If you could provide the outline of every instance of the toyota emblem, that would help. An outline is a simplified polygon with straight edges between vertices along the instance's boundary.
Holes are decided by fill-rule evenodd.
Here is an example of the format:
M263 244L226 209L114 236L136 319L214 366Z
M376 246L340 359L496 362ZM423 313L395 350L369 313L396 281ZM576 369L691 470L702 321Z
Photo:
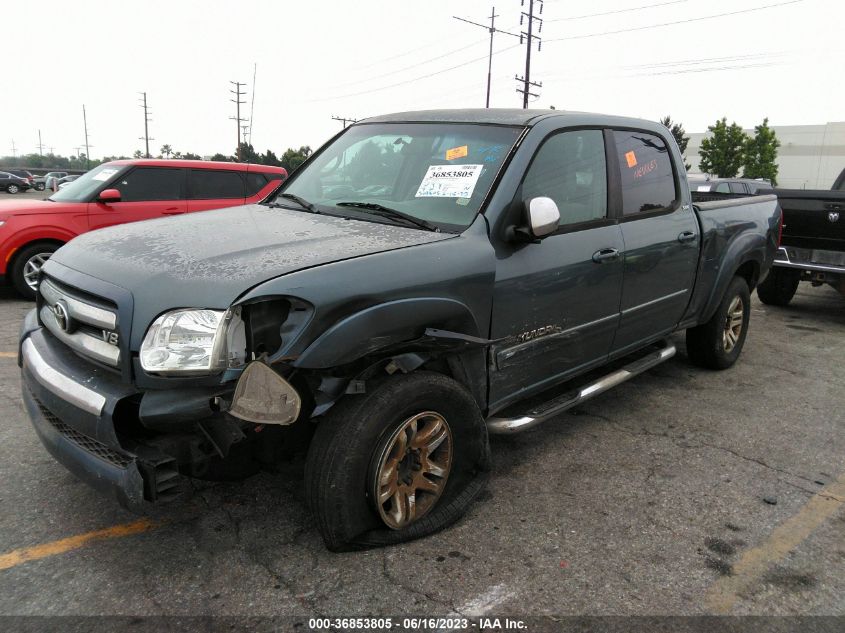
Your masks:
M69 332L71 329L71 320L66 303L60 299L52 308L52 312L60 329L65 332Z
M838 212L831 212L828 214L828 218L831 223L834 223L838 221L840 217L840 213Z

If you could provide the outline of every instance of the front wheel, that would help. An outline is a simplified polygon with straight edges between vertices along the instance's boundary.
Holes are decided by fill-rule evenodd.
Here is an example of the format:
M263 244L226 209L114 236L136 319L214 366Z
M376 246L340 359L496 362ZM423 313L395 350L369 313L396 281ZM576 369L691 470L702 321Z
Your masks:
M339 551L400 543L432 534L457 520L483 488L491 462L486 427L475 401L465 388L451 378L435 373L417 372L412 374L392 376L365 395L345 396L319 424L309 450L305 473L306 496L326 545L330 550Z
M686 331L686 343L688 356L693 363L711 369L725 369L731 367L737 360L742 350L747 334L750 315L750 292L747 282L739 277L734 277L715 313L708 322Z
M777 267L773 267L763 282L758 285L757 289L757 293L760 300L767 305L782 306L786 306L789 304L796 292L800 282L800 272L797 270Z
M42 192L46 188L44 183L36 183L35 186L36 191Z
M46 262L59 247L56 243L42 242L29 245L20 251L15 260L11 270L11 281L18 293L26 299L34 300L37 292L41 269Z

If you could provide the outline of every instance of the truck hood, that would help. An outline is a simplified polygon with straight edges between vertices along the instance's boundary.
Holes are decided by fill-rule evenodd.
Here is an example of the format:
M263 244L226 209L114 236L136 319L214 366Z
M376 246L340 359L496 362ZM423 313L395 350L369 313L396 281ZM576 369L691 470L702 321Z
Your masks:
M70 242L55 253L51 261L129 290L135 297L136 315L141 307L160 311L176 307L227 307L240 295L255 285L276 277L299 270L342 260L452 238L455 234L441 233L260 205L247 205L117 226L84 234Z

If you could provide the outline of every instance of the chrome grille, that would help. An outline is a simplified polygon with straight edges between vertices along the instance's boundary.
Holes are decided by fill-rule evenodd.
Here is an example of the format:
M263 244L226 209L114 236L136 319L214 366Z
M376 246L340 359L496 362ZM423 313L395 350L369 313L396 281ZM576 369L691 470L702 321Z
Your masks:
M38 288L44 300L39 312L41 323L60 341L78 353L94 360L112 367L119 367L121 356L119 347L111 342L117 340L118 318L116 312L105 304L98 305L92 300L81 293L75 294L45 277Z

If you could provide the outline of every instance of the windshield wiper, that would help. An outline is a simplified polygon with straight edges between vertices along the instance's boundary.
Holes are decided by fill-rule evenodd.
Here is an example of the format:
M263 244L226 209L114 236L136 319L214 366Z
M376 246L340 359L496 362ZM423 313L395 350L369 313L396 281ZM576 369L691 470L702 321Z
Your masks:
M377 203L367 202L344 202L334 203L339 207L351 207L368 211L380 216L395 219L403 220L424 229L436 232L440 232L440 228L436 225L427 221Z
M300 197L296 195L288 193L283 193L279 194L279 198L280 197L291 200L306 210L312 213L318 214L322 213L316 207L315 205ZM273 203L270 204L273 206Z

